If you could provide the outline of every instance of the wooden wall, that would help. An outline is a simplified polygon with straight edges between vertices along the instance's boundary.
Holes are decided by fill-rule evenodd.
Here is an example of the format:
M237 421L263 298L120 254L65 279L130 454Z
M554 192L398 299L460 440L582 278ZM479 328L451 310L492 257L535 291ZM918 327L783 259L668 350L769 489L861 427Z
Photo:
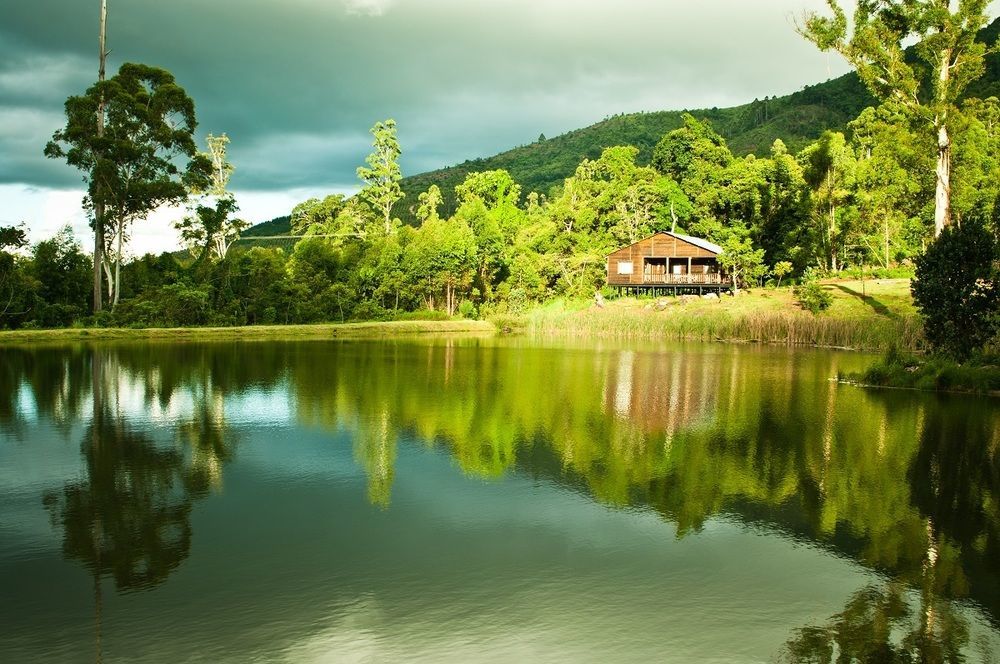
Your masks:
M716 254L695 245L663 233L657 234L610 254L607 259L607 272L609 285L643 285L643 257L669 258L677 257L682 258L716 258ZM631 275L618 275L618 265L620 261L631 261L633 265L633 271Z

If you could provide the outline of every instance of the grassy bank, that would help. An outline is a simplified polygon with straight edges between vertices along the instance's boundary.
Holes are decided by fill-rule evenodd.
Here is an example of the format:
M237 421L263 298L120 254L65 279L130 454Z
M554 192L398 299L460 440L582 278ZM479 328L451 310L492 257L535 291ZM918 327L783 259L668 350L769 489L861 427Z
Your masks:
M882 351L892 347L916 351L922 339L921 323L911 299L908 279L829 282L821 285L832 297L834 302L827 311L814 315L799 306L790 288L751 290L735 298L725 296L720 300L683 301L679 298L642 299L626 298L607 301L603 308L595 307L592 301L554 301L531 311L525 316L524 327L528 333L541 336L591 336L615 338L656 338L739 341L795 345L799 344L873 351Z
M6 344L41 341L56 341L153 339L160 340L183 340L295 338L379 338L387 336L400 336L448 333L490 333L496 330L493 325L484 321L459 320L455 321L408 321L326 324L231 327L154 328L138 329L116 328L94 328L42 330L21 330L0 332L0 344Z
M944 391L1000 395L1000 357L981 358L975 361L959 364L941 357L921 357L891 349L884 358L862 373L839 376L842 380L867 386L871 386L932 391Z

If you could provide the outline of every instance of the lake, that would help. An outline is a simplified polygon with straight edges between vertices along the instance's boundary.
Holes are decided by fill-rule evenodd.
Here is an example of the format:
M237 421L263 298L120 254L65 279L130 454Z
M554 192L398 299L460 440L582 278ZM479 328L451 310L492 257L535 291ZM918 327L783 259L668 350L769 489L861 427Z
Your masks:
M641 661L712 662L829 661L841 656L866 661L1000 661L1000 400L866 389L836 383L837 372L859 370L872 358L843 352L715 344L637 344L458 337L360 341L75 344L0 347L0 661L297 662Z

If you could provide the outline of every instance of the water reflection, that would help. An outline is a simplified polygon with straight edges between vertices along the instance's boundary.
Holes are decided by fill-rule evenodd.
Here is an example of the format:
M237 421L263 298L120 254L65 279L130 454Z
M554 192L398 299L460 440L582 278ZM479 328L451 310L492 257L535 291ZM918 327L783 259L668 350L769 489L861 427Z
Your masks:
M227 437L221 395L210 387L210 374L199 373L200 380L188 380L185 386L195 398L194 415L176 423L176 445L157 444L143 426L130 421L137 415L125 400L137 373L129 355L106 348L97 348L86 354L91 374L89 396L91 403L90 421L80 445L84 466L83 478L68 482L59 490L46 491L43 500L55 523L62 527L64 556L82 562L95 577L110 576L120 591L149 589L163 582L189 554L192 532L190 516L193 501L204 496L221 482L221 464L231 456L231 440ZM60 419L82 410L82 380L66 380L68 376L80 377L81 357L75 354L66 359L63 370L47 374L53 382L74 386L77 397L71 409L64 406L66 390L54 390L46 384L34 394L59 394L60 398L36 400L40 412ZM154 367L139 373L143 378L143 406L157 401L166 406L179 385Z
M234 399L266 391L285 393L297 427L350 436L354 459L367 476L367 500L391 511L401 440L446 450L462 473L487 480L523 473L578 490L607 505L654 510L684 539L721 514L783 532L858 561L885 580L862 587L825 623L795 628L782 656L795 661L831 661L837 657L892 661L947 661L969 644L968 629L953 602L971 600L985 608L991 621L1000 616L1000 420L994 401L848 389L829 380L849 355L728 347L550 348L480 340L451 340L419 343L282 343L89 346L27 350L5 349L0 378L0 431L20 437L27 425L26 393L35 415L70 431L74 422L89 421L82 438L83 476L45 493L45 504L63 533L63 555L82 563L95 578L110 577L120 591L147 589L163 582L189 556L192 538L191 513L196 502L225 489L226 466L237 458L237 432L226 414ZM240 427L270 425L277 413L263 402L240 412Z

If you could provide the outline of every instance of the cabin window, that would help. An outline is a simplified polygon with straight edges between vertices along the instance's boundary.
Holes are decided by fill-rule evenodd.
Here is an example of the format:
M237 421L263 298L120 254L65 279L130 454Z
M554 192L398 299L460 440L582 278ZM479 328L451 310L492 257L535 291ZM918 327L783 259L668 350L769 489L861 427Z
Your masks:
M633 274L633 262L629 261L618 261L618 275L629 275Z

